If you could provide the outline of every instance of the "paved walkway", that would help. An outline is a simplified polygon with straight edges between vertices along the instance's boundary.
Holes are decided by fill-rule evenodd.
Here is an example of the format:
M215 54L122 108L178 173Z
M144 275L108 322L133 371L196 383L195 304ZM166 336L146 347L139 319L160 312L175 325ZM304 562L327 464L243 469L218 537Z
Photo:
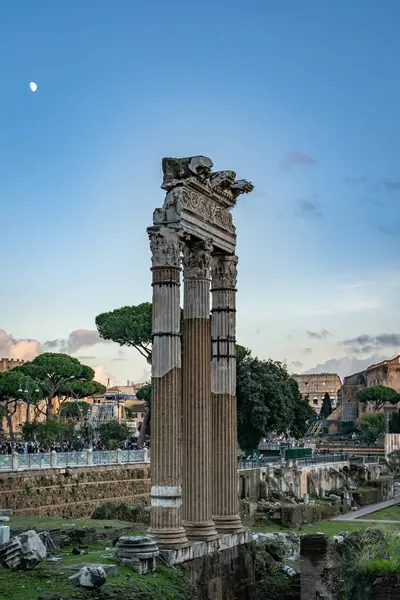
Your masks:
M394 505L400 504L400 493L392 499L382 502L367 506L356 511L352 511L348 513L334 518L333 521L353 521L355 520L363 522L400 523L400 521L387 521L370 519L361 519L359 518L375 512L376 512Z

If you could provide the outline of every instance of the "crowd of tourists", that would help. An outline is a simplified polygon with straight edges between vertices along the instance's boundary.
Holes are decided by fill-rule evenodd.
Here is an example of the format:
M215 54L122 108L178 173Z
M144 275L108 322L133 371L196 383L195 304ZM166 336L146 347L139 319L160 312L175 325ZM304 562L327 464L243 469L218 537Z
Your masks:
M36 441L6 441L0 444L0 454L3 455L16 453L21 454L47 453L52 451L61 452L68 452L79 451L84 448L79 447L78 449L76 442L57 442L50 444L41 444ZM127 440L121 444L119 449L126 450L137 450L139 447L136 441ZM106 445L100 442L98 442L89 447L94 451L102 451L109 450ZM148 438L140 448L150 448L150 441Z

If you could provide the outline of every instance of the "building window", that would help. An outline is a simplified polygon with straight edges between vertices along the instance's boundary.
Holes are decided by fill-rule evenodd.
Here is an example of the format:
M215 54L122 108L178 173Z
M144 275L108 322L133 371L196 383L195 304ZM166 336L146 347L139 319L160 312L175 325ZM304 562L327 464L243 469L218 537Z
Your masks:
M316 398L313 399L313 404L316 405L318 405L318 399Z

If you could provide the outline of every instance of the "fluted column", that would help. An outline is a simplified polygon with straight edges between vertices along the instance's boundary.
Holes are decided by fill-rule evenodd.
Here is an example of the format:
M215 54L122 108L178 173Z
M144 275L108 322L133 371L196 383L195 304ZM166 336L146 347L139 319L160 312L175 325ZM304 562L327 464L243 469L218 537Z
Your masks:
M183 248L184 286L183 364L183 520L187 536L191 540L201 540L208 541L216 538L217 534L212 518L212 506L211 487L212 483L211 458L211 377L210 302L211 256L212 246L210 242L191 243Z
M212 272L212 325L211 329L212 349L212 377L211 381L212 415L213 498L212 513L218 533L237 533L243 530L238 511L237 435L236 378L236 302L237 256L217 255L213 257Z
M182 458L181 351L180 324L180 270L182 243L182 236L180 232L166 227L149 227L148 231L152 256L152 285L153 289L152 326L153 339L152 348L151 450L151 516L150 531L155 537L159 547L176 549L184 547L188 542L182 523Z

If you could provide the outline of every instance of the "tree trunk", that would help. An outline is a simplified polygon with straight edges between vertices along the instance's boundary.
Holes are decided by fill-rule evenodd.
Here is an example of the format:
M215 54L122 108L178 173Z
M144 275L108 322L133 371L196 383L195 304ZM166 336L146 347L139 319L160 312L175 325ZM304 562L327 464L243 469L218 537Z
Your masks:
M50 420L52 416L52 403L53 399L52 397L48 397L47 399L46 414L46 421Z
M8 428L9 430L9 436L11 440L11 441L15 441L15 437L13 429L12 419L12 415L8 414L6 416Z
M26 402L26 422L29 423L30 421L30 410L31 404L30 400L27 399Z
M139 447L143 447L145 440L147 434L148 434L150 422L151 414L151 406L147 406L144 418L141 429L140 430L138 441L138 445Z

